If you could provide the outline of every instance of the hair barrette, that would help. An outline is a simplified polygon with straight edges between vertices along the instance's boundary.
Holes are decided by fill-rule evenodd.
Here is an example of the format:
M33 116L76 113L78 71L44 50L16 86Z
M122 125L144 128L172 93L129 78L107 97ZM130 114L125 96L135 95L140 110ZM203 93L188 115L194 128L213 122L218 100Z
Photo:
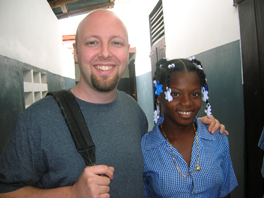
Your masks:
M159 94L163 92L162 86L163 88L163 85L159 83L160 82L155 80L152 82L154 82L156 89L155 94L157 95L161 95Z

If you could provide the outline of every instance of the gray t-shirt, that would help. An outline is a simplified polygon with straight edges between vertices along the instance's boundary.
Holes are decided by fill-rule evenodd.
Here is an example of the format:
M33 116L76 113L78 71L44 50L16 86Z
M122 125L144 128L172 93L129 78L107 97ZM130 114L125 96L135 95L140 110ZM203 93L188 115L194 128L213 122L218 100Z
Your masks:
M11 140L6 150L5 154L0 157L0 192L7 192L15 190L25 186L33 186L45 189L71 185L75 183L86 166L82 157L77 151L66 124L58 106L52 96L48 96L32 105L24 112L19 117ZM93 104L77 99L87 124L96 148L96 165L104 164L115 168L114 179L110 185L110 197L144 197L143 182L143 158L141 152L141 138L147 131L148 126L146 116L135 100L123 92L117 91L115 100L107 104Z

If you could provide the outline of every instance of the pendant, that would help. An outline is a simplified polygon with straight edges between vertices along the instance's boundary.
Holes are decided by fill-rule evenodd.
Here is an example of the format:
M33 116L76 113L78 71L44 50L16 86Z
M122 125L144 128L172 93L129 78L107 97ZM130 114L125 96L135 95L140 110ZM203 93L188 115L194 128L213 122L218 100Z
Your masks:
M197 171L200 171L201 169L201 167L197 165L196 168Z

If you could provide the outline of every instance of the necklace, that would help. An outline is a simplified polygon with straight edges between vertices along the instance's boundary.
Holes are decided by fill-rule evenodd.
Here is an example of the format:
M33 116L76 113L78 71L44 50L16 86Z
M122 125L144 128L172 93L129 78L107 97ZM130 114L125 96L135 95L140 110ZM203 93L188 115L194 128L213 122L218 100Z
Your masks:
M182 174L179 169L176 163L175 158L173 152L172 145L164 132L162 128L162 124L161 127L161 131L166 140L169 142L170 146L171 153L173 160L175 166L179 173L184 177L186 177L196 171L196 170L199 171L201 170L201 167L199 165L199 146L198 139L196 131L197 131L194 123L193 122L193 126L195 133L197 145L197 163L195 169L187 174L187 175Z

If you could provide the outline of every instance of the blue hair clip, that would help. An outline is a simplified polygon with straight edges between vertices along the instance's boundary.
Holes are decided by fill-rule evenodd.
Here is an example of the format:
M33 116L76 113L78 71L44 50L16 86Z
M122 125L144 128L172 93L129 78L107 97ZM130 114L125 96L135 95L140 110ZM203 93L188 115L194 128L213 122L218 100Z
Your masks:
M162 86L163 88L163 85L158 82L160 81L154 81L156 89L155 94L157 95L161 95L159 94L163 92Z

